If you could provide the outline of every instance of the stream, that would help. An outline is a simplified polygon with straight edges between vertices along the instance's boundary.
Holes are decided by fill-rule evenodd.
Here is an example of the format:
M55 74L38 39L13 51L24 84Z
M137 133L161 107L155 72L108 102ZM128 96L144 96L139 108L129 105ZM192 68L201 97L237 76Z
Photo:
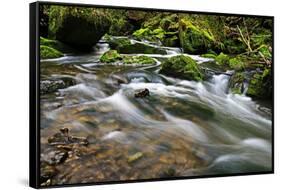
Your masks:
M90 144L85 147L78 147L66 161L56 166L57 173L53 178L53 184L84 183L102 181L111 181L162 178L174 176L187 176L246 173L253 172L271 171L272 140L271 103L253 100L249 97L230 93L228 88L231 70L221 74L213 74L207 81L199 82L178 79L159 74L160 65L163 60L176 55L183 54L180 48L160 47L166 49L168 55L146 54L158 62L154 65L141 65L103 64L99 62L100 56L109 49L108 44L102 41L94 47L93 53L82 55L67 55L61 58L45 60L41 60L41 80L54 80L65 78L76 82L75 84L51 93L41 95L41 157L53 148L48 143L48 138L58 132L60 128L67 127L72 135L86 137ZM134 98L134 92L146 88L150 91L150 96L143 98ZM199 64L209 63L213 59L184 54L191 57ZM136 41L134 43L149 43Z

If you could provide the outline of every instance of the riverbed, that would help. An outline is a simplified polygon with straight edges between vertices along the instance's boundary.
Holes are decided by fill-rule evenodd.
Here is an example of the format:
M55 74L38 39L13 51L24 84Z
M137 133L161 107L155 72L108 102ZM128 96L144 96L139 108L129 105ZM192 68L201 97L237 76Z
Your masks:
M162 61L173 56L184 54L180 48L160 47L166 49L168 55L146 54L156 60L156 64L150 65L125 65L121 63L109 64L100 63L99 59L101 55L109 49L108 44L102 41L94 47L92 54L69 54L57 59L41 60L41 80L68 78L76 83L55 92L41 95L41 158L54 149L48 142L48 138L54 135L62 128L68 128L72 136L86 137L89 142L88 146L80 146L74 147L63 162L55 166L57 172L52 178L52 184L87 183L91 182L165 178L180 176L189 176L223 174L230 174L272 171L272 122L271 103L251 99L244 94L232 94L228 88L231 71L212 74L207 81L200 82L190 81L166 76L159 73ZM185 55L193 58L199 64L205 64L213 62L213 60L195 55ZM135 98L135 92L143 89L149 89L149 96L142 98Z

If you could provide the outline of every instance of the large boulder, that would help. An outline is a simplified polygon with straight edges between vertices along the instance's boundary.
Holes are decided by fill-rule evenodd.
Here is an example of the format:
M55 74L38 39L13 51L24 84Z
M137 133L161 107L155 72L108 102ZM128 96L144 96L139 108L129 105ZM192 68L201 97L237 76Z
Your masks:
M179 22L179 37L181 46L184 50L186 52L192 54L200 54L208 52L208 50L210 50L214 49L215 45L215 41L214 37L209 31L204 28L202 28L193 24L192 22L187 19L181 19Z
M49 31L50 36L60 41L70 45L80 50L87 50L87 51L91 50L92 46L96 44L100 39L108 30L110 26L110 18L104 10L84 7L56 6L51 6L50 10L49 21Z
M266 69L261 73L256 72L250 79L248 89L246 93L247 95L255 98L264 99L268 99L272 98L272 80L271 69Z
M175 56L170 58L163 63L161 68L160 73L171 76L185 79L189 80L200 81L202 80L204 76L200 70L196 62L191 58L187 56L181 55L177 56Z

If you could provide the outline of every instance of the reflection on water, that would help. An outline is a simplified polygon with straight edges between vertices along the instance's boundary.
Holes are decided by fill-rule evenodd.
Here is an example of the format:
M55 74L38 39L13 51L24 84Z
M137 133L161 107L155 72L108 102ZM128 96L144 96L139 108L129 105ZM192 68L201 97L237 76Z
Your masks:
M86 137L89 142L88 146L80 146L72 147L65 162L57 165L55 169L57 174L53 176L52 184L83 183L88 182L159 178L175 176L189 176L200 175L240 173L271 170L271 140L272 136L271 123L271 108L269 104L261 104L243 95L235 95L228 92L229 75L221 74L212 76L208 81L198 82L177 79L158 74L160 61L154 66L143 66L105 65L98 62L99 56L108 49L108 44L97 44L95 54L77 56L71 55L58 59L41 61L41 75L43 79L66 77L76 80L76 84L52 93L41 96L41 152L43 156L53 148L48 143L48 138L56 133L62 128L67 127L72 135ZM182 52L178 49L169 48L166 55L149 55L157 59L176 55ZM143 98L134 98L134 91L149 88L150 96ZM192 56L197 62L203 63L210 60L196 56Z

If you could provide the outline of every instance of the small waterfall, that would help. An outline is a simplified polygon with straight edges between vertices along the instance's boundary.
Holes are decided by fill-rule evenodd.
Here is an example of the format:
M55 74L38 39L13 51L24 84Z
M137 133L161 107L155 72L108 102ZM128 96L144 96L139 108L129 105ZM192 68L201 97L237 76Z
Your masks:
M229 76L224 74L219 74L221 75L214 75L212 79L211 78L211 82L213 86L213 88L212 89L215 94L220 95L224 95L228 92L229 78L230 78Z

